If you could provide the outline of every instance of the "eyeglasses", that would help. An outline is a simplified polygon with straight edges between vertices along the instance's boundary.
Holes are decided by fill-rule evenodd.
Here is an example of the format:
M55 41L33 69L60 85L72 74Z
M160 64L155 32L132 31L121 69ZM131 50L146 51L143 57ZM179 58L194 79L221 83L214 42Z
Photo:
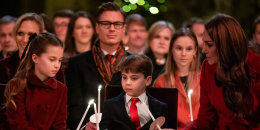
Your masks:
M123 28L125 23L123 22L116 22L102 21L100 21L96 22L101 25L103 28L108 29L110 28L113 23L115 29L119 29Z

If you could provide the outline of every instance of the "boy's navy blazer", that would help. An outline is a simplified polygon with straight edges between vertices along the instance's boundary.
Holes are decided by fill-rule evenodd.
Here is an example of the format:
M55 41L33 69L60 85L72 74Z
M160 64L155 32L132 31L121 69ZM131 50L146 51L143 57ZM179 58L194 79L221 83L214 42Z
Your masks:
M122 92L121 94L116 97L109 99L104 102L104 107L103 112L102 119L100 123L100 129L102 130L106 129L111 130L136 130L136 129L133 123L131 123L131 120L127 113L125 106L125 92ZM167 120L167 113L168 105L154 98L147 93L149 108L150 110L155 119L161 116L164 116L166 119ZM152 119L146 123L140 130L149 130L149 128L152 122ZM167 122L163 125L163 127L167 127Z

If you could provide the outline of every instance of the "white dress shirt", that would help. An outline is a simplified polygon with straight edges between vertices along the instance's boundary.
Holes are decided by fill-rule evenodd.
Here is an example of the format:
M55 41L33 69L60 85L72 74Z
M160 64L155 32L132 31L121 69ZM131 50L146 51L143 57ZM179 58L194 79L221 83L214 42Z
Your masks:
M140 125L141 127L147 123L147 122L151 120L151 118L149 114L150 113L147 113L145 109L142 105L142 103L146 104L149 109L148 100L148 98L146 94L146 92L142 93L140 96L136 97L133 97L126 94L125 97L125 107L128 115L130 118L130 112L131 98L139 98L140 101L136 103L137 108L138 112L139 119L140 121Z

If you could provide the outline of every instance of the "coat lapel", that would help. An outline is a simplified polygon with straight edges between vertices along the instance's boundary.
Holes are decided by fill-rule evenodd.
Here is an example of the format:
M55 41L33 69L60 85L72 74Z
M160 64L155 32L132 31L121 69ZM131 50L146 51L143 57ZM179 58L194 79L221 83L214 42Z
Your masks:
M124 120L128 123L131 128L131 129L135 128L131 121L131 120L127 113L125 106L125 93L123 92L118 96L118 100L120 104L119 109L120 110L122 110L122 116L123 120Z

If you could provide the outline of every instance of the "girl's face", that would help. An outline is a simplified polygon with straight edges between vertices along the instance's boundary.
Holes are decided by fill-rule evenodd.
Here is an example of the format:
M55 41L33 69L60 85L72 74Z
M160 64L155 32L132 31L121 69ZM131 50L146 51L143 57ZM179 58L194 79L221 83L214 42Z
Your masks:
M38 56L35 54L32 55L32 58L35 65L35 74L40 80L44 81L48 79L50 77L54 77L59 70L61 65L61 61L63 56L63 48L59 46L54 46L50 45L46 47L46 52L43 53Z
M19 51L19 56L21 56L26 45L28 41L30 36L35 33L39 34L38 33L40 32L38 24L34 21L28 20L24 21L23 21L18 29L16 33L15 40L17 44Z
M181 36L174 41L172 51L173 59L175 62L178 68L189 67L194 58L196 54L197 49L195 45L195 43L190 37L186 36Z
M156 54L161 55L167 54L169 50L169 47L171 39L172 38L170 29L166 28L164 29L154 36L151 41L150 46L152 51L156 56Z
M79 17L75 22L73 33L73 36L75 40L76 45L77 44L83 44L90 43L93 35L94 33L94 29L91 22L88 18L83 17Z
M202 39L204 43L203 46L202 51L206 56L209 64L213 64L218 62L218 58L217 54L216 47L215 43L214 43L206 30L205 30L203 34L203 38Z

